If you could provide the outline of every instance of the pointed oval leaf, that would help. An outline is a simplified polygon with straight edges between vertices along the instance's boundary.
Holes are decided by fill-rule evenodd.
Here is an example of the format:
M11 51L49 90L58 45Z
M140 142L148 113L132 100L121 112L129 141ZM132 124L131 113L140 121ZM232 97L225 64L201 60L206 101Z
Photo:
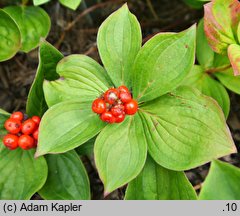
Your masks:
M60 3L65 6L73 10L76 10L80 4L81 2L81 0L59 0Z
M34 159L34 150L22 151L24 150L19 149L11 151L4 147L2 143L0 143L0 159L1 157L0 164L1 175L0 182L0 200L23 200L30 199L32 195L34 195L44 184L47 178L47 164L43 156L37 159Z
M199 199L204 200L239 200L240 198L240 190L239 186L240 178L240 169L230 164L216 160L212 162L209 173L204 182L199 197Z
M92 112L91 107L91 102L83 102L79 101L69 101L57 104L49 109L42 118L39 131L40 131L36 156L43 155L49 153L62 153L71 150L84 143L96 135L107 124L99 119L99 116Z
M135 16L130 13L126 4L118 10L107 18L103 23L98 31L97 42L98 47L100 56L105 67L115 86L119 86L124 84L130 88L131 73L132 75L133 70L132 66L137 54L141 47L142 38L141 33L141 29L139 24Z
M129 184L126 191L125 198L127 200L196 200L197 198L196 193L194 189L183 172L179 172L166 169L159 165L149 156L143 169L139 175L132 181Z
M134 64L133 87L133 96L140 101L149 101L158 97L176 88L187 75L190 71L194 63L195 57L195 32L196 28L194 26L189 29L183 32L175 34L173 33L161 33L154 37L145 44L139 53Z
M228 56L232 66L234 73L235 76L240 75L240 46L236 44L231 44L228 48Z
M46 182L42 189L38 192L44 199L51 200L86 200L90 199L90 187L88 178L87 173L83 164L76 152L73 150L63 154L51 155L46 155L46 160L48 164L48 177Z
M63 55L55 48L50 44L46 42L44 42L40 45L39 50L39 64L35 78L30 90L28 97L27 104L27 114L30 116L36 115L38 116L42 116L47 109L48 107L45 100L43 89L43 83L44 79L51 80L58 78L58 74L56 72L56 66L59 61L63 58Z
M238 24L240 20L240 2L237 0L216 0L204 5L204 9L205 13L204 18L204 28L207 38L209 44L214 51L220 54L226 53L227 48L229 44L237 43L237 30Z
M43 86L44 90L45 98L47 102L48 106L52 106L63 101L70 100L77 100L79 99L88 101L93 100L98 97L109 88L112 84L104 68L95 61L89 57L82 55L71 55L64 58L58 63L57 68L57 73L59 74L60 78L57 80L49 82L50 81L45 81Z
M209 97L203 95L197 90L185 86L177 89L173 92L165 95L155 100L145 104L141 109L140 113L143 120L148 146L148 151L155 161L164 167L173 170L179 171L186 170L199 166L217 158L236 152L236 148L234 144L229 130L226 124L224 116L221 109L215 101Z
M50 1L51 0L33 0L33 4L36 6L43 4L44 4Z
M21 50L25 52L28 52L35 48L39 45L41 37L42 38L46 38L50 30L51 21L48 15L42 8L33 6L11 6L4 8L4 11L8 13L14 20L16 22L21 34L21 44L22 42Z
M227 119L230 109L230 99L228 94L226 90L222 84L217 81L213 79L213 77L206 73L204 71L201 66L195 65L194 66L191 71L187 78L186 78L182 84L183 85L187 85L196 88L204 94L211 97L216 100L223 110L225 116Z
M95 160L96 164L100 177L104 184L105 194L109 193L127 183L133 179L139 174L143 167L145 163L147 152L147 145L145 137L141 120L138 114L133 117L127 117L122 124L115 124L106 126L97 137L94 149Z
M7 13L0 9L0 51L1 49L0 56L0 62L7 60L11 58L17 53L21 46L21 38L19 29L15 22Z
M214 74L217 78L225 87L234 92L238 94L240 94L240 76L234 76L233 73L232 69L228 69L230 70L227 70L220 72Z

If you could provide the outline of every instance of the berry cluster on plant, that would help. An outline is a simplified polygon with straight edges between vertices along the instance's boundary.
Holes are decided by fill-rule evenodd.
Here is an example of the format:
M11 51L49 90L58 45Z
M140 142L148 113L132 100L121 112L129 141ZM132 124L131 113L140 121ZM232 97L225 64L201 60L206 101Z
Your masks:
M92 104L92 111L100 115L100 119L105 122L110 123L120 123L124 121L126 115L133 115L137 112L138 108L138 102L132 98L132 94L126 86L121 86L117 88L111 88L109 89L103 94L98 98L94 100Z
M3 143L8 149L13 150L18 148L19 147L25 150L38 147L37 146L38 137L39 125L41 120L39 116L34 116L30 118L26 118L22 112L14 112L10 117L10 118L6 120L4 126L5 128L9 133L3 137Z

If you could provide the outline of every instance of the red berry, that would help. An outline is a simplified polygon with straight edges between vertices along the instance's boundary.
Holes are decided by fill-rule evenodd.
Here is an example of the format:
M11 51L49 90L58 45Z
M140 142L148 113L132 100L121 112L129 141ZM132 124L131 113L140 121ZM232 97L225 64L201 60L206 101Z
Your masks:
M125 104L125 113L129 115L133 115L137 112L138 108L138 104L136 100L132 99L131 101Z
M125 86L121 85L123 86L119 86L118 89L120 92L121 94L121 92L130 93L129 89Z
M34 116L31 118L38 126L40 124L41 118L38 116Z
M23 134L28 135L32 134L36 129L37 125L32 119L30 119L26 120L25 122L23 122L21 131L22 131Z
M36 140L38 140L39 129L38 129L34 131L33 134L33 138Z
M127 103L131 101L132 97L130 93L128 92L121 92L119 97L120 99L123 103Z
M12 134L8 134L4 136L3 140L3 144L8 148L11 150L13 150L17 148L18 148L18 140L19 140L18 136Z
M98 114L100 114L106 111L106 102L105 104L104 100L100 99L95 99L92 104L92 111Z
M21 128L21 122L19 120L11 119L11 118L7 120L4 125L5 129L11 133L12 134L16 134L20 132Z
M22 121L24 117L23 113L19 111L17 112L11 113L13 114L9 117L12 119L19 120L17 121Z
M110 123L114 123L115 122L115 118L111 112L105 112L101 114L100 119L105 122Z
M118 115L120 116L114 117L116 118L115 123L120 123L124 121L125 117L125 113L123 114Z
M114 88L111 88L105 92L104 96L105 102L110 103L108 104L113 104L117 101L119 97L119 93L118 89Z
M19 147L25 150L31 149L31 148L35 147L34 140L31 136L27 135L23 134L25 135L21 135L18 140L18 143Z
M111 108L111 112L115 117L121 115L121 114L125 114L124 111L125 107L123 105L119 104L116 105Z

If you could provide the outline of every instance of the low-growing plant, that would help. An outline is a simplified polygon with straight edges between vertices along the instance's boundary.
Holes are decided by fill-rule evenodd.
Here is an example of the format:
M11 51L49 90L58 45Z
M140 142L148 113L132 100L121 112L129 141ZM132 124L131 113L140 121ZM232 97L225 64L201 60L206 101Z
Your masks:
M79 146L98 134L94 147L94 153L97 169L105 187L105 195L130 182L139 175L145 165L147 156L150 165L146 164L147 169L152 169L153 165L160 168L161 178L169 179L169 175L175 175L179 179L177 188L187 187L191 198L195 197L192 187L185 178L183 171L206 163L216 158L232 153L236 151L231 137L227 128L221 108L210 98L204 96L196 90L188 87L179 86L193 66L195 53L195 26L181 33L165 33L156 35L141 48L141 33L140 26L135 16L130 13L125 5L106 20L99 29L97 41L100 55L105 69L88 57L81 55L71 55L62 59L57 65L56 70L60 78L54 81L44 81L43 88L46 101L50 108L43 117L40 128L39 143L36 154L37 157L44 154L66 152ZM138 112L131 116L127 116L121 124L107 124L100 120L96 113L92 112L92 102L110 88L116 88L123 85L127 86L131 90L133 98L138 101ZM159 175L153 175L153 183L160 184ZM159 192L156 185L156 194Z

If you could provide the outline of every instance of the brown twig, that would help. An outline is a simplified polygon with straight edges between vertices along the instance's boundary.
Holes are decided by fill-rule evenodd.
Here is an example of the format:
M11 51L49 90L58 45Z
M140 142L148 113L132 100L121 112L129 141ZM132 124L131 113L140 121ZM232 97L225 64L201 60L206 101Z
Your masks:
M231 65L227 65L227 66L215 68L213 68L206 70L207 75L208 74L212 74L218 72L224 71L232 67Z
M109 1L96 4L88 8L78 15L72 22L68 23L67 27L65 28L55 46L58 50L60 46L65 38L66 34L74 27L76 23L80 21L82 17L83 17L97 9L102 8L109 4L114 3L120 3L124 1L125 0L109 0Z
M147 4L153 16L157 21L159 18L155 10L154 9L154 8L152 4L151 0L146 0L147 2Z

